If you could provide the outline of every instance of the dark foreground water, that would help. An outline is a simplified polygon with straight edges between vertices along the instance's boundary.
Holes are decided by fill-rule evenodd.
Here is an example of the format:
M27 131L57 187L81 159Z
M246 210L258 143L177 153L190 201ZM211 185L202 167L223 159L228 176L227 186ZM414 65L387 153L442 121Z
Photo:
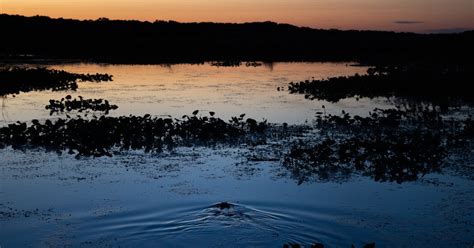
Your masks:
M472 155L458 154L449 158L441 171L425 175L413 182L376 182L371 178L355 174L340 178L298 180L282 166L280 152L286 152L284 141L273 140L266 144L249 147L244 145L232 146L178 148L173 151L160 154L146 154L139 151L125 153L112 157L76 159L70 155L31 149L22 151L9 148L0 150L0 247L7 247L227 247L281 247L288 242L299 243L308 247L316 241L329 247L361 247L365 244L375 242L377 247L472 247L474 243L474 188ZM256 119L266 118L275 123L285 122L299 124L311 121L324 103L328 112L338 112L343 109L351 113L367 114L373 108L391 106L380 99L358 101L351 99L335 104L306 100L302 95L290 95L285 91L277 91L277 87L285 87L288 81L351 74L365 69L344 64L277 64L270 67L217 68L209 65L142 66L63 65L54 67L77 72L101 72L113 74L115 81L107 84L82 84L77 92L32 92L5 99L3 125L19 120L58 118L43 108L50 98L58 99L67 94L80 95L89 98L105 98L120 107L110 115L143 114L180 116L198 109L202 111L215 111L224 118L245 113ZM309 131L303 135L310 139L319 139L318 134ZM464 160L463 166L458 166L458 160Z
M78 160L64 156L32 151L23 152L8 150L2 150L1 174L0 239L3 247L42 246L102 246L106 245L131 247L142 246L167 246L186 247L190 245L219 247L238 246L263 246L278 247L287 242L296 242L308 245L317 241L332 247L350 247L351 243L358 247L367 242L376 242L377 247L468 247L473 241L474 184L472 179L457 176L454 171L447 175L431 174L418 181L404 184L374 182L369 178L357 177L341 182L318 182L298 184L290 178L277 162L252 162L241 156L243 149L197 149L185 148L172 155L155 156L138 153L108 158ZM233 208L223 209L212 205L224 201L234 204Z

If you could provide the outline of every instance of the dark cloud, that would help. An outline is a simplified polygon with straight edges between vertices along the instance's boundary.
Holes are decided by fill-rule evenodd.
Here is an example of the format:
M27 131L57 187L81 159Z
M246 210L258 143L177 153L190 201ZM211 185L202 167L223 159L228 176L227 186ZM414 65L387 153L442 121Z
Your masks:
M393 23L398 24L421 24L425 22L420 21L403 20L401 20L399 21L396 21Z

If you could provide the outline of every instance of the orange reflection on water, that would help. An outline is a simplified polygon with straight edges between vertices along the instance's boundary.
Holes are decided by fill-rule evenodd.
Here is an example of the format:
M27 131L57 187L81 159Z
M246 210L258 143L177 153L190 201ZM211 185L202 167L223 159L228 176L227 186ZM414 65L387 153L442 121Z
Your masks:
M38 92L22 93L14 98L8 97L6 106L7 120L25 120L48 118L50 113L43 108L50 99L60 99L70 93L74 98L80 95L86 98L103 98L119 106L118 110L110 112L114 116L134 114L139 115L149 114L156 115L170 115L177 118L199 109L204 116L210 111L215 111L218 116L225 119L245 113L249 117L260 119L265 118L272 122L278 122L301 123L305 121L314 119L315 112L321 110L321 105L325 103L327 111L353 110L363 115L375 106L368 100L355 101L348 100L335 104L306 100L303 95L297 94L293 95L288 93L286 89L289 82L317 78L364 73L366 68L353 66L343 63L278 63L254 67L216 67L209 64L197 65L183 64L167 66L155 65L114 65L80 64L57 65L53 68L80 73L105 73L112 74L114 81L106 83L80 83L77 92Z

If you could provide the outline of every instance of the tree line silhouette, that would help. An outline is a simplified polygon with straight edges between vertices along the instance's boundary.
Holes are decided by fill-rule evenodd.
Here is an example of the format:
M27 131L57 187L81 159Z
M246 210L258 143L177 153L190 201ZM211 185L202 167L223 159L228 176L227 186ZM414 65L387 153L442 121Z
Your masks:
M145 22L130 20L109 20L105 18L90 20L55 19L42 16L29 17L14 15L0 14L2 38L0 42L0 55L3 61L20 58L74 59L101 62L128 63L166 63L216 61L354 61L365 63L373 63L405 61L439 61L445 63L451 61L457 63L470 61L471 44L474 44L473 31L456 34L424 34L371 31L355 31L325 30L266 22L237 24L225 23L180 23L172 21Z

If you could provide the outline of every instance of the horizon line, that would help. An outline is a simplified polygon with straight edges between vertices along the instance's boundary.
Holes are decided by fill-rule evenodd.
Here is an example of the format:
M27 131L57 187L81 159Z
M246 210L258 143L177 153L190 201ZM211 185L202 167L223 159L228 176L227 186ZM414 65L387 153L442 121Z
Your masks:
M453 27L451 28L428 29L423 32L407 31L401 31L378 29L360 29L326 28L321 28L306 26L302 26L294 24L274 21L270 20L263 21L229 22L198 21L186 22L179 21L173 20L156 19L152 21L148 20L132 19L115 19L104 16L95 19L85 18L55 17L44 15L39 14L33 15L12 14L1 12L0 11L0 15L12 16L16 16L30 18L38 17L51 19L56 20L83 21L126 21L146 23L152 23L163 22L183 24L223 24L234 25L253 24L257 24L270 23L278 25L285 25L305 29L319 30L334 31L349 31L372 32L387 32L391 33L414 34L459 34L474 31L474 27L470 28ZM394 21L395 23L398 21Z

